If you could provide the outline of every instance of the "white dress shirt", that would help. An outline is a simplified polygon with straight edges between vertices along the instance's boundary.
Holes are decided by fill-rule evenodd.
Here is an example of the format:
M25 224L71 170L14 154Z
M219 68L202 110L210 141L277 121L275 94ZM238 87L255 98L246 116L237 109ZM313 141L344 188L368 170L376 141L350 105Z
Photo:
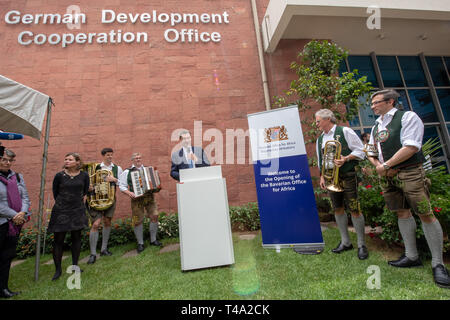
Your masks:
M350 154L356 157L361 160L364 160L365 157L364 146L361 140L355 132L355 131L347 127L343 127L344 137L347 143L349 148L352 152ZM329 140L334 140L334 136L335 132L337 126L335 124L328 133L323 132L323 136L322 145L320 149L318 145L319 138L316 142L316 147L317 159L319 159L319 151L325 147L326 142L331 141ZM318 165L321 167L321 164Z
M402 147L409 146L413 146L417 148L417 152L421 150L424 131L424 127L423 123L419 117L416 113L411 111L408 111L403 114L401 121L402 127L400 133L400 140ZM378 132L386 129L387 125L391 122L394 115L398 110L397 108L393 108L383 116L379 116L376 120L378 124ZM377 148L379 152L379 160L381 163L385 163L382 155L381 144L377 141ZM373 132L375 125L372 129L370 138L369 143L373 145L375 140Z
M191 153L193 153L192 147L190 146L186 147L183 147L183 153L186 160L186 163L189 164L189 161L192 161L193 168L197 167L195 165L195 161L192 160L188 158L188 155Z

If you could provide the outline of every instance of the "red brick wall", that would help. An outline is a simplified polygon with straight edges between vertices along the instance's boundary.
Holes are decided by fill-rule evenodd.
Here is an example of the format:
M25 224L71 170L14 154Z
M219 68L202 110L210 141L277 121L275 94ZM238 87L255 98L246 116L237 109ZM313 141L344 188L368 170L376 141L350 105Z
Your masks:
M52 207L51 185L54 174L62 169L64 155L69 152L79 152L85 161L101 161L100 150L104 147L112 147L115 151L115 162L125 168L130 165L130 157L133 152L143 153L144 164L158 167L162 179L163 189L156 197L161 211L177 212L176 183L170 176L170 153L177 142L171 142L171 133L178 128L194 129L194 121L202 121L203 132L210 128L218 128L223 136L225 161L226 148L232 148L234 144L225 141L225 129L248 129L247 114L265 110L260 70L250 0L225 0L221 1L199 0L189 1L189 7L180 7L180 1L77 1L80 8L87 16L87 22L78 30L68 30L65 25L9 25L5 23L5 13L14 9L23 13L65 13L70 1L32 0L0 1L0 74L51 96L56 104L52 113L46 181L45 204L48 198ZM201 31L220 31L222 39L220 43L169 43L163 39L164 30L172 27L166 24L101 24L101 9L112 9L116 12L133 13L149 12L216 13L228 12L230 23L219 25L177 25L175 29L192 28ZM18 34L24 30L45 34L71 32L107 32L113 30L149 33L149 43L145 44L72 44L65 48L50 44L22 46L17 41ZM18 154L15 168L24 175L30 194L33 208L37 210L42 160L43 142L27 137L20 141L2 142ZM286 90L294 74L288 66L307 41L281 41L279 49L273 54L265 56L271 97ZM244 164L223 164L223 175L227 178L229 205L239 205L256 200L253 171L248 159L248 138ZM116 218L130 216L129 199L119 193ZM258 0L258 14L261 21L269 0ZM203 147L209 146L210 141L203 141ZM234 162L238 161L235 149Z

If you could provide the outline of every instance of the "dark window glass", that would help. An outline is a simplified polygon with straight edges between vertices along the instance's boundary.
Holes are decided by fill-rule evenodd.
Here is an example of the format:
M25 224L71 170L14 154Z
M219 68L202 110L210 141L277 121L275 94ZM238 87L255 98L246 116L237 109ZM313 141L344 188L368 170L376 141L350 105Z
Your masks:
M443 112L445 121L450 121L450 89L436 89L436 92L438 96L439 102L441 106L442 112Z
M345 60L343 60L340 62L339 69L339 76L342 76L343 72L348 72Z
M429 122L439 122L436 113L435 108L433 104L430 92L428 89L417 89L415 90L408 90L412 106L413 111L417 113L424 123Z
M428 86L425 77L421 63L419 57L415 56L402 56L398 57L399 61L403 74L405 80L406 86L411 87L423 87Z
M433 139L438 137L438 134L436 126L425 126L424 130L423 143L423 144L427 142L429 139ZM436 156L443 156L444 153L443 152L442 148L439 148L435 153ZM439 141L440 141L439 137L438 140Z
M360 107L360 114L363 126L372 126L375 124L375 120L378 116L375 115L371 109L370 105L369 104L363 105L365 106Z
M367 81L371 83L373 87L377 87L379 86L377 81L376 78L372 61L370 56L349 56L348 59L350 70L351 71L352 71L357 68L359 75L360 76L356 78L359 78L363 76L367 76Z
M383 81L385 87L403 87L403 85L397 63L395 56L377 56L377 59Z
M354 115L356 116L351 120L349 122L350 127L358 127L360 126L360 122L359 117L358 115ZM348 108L347 106L347 110L348 112Z
M398 99L399 105L398 109L407 111L411 111L411 108L408 102L407 96L405 90L396 90L400 95L400 96Z
M446 64L447 70L450 74L450 57L444 57L444 60Z
M433 82L435 86L449 86L450 84L444 65L442 61L441 57L426 57L426 59L427 65L431 75Z

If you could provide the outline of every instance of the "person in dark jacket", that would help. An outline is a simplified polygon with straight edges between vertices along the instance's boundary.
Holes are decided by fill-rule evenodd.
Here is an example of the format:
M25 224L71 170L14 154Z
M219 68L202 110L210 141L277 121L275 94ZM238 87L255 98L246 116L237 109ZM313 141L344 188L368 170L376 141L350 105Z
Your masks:
M22 174L14 172L11 168L16 156L12 150L4 149L0 161L0 298L9 298L19 294L19 292L14 292L10 291L8 284L10 269L12 260L16 255L16 247L18 242L20 231L23 225L27 220L31 214L29 211L30 203L28 194Z

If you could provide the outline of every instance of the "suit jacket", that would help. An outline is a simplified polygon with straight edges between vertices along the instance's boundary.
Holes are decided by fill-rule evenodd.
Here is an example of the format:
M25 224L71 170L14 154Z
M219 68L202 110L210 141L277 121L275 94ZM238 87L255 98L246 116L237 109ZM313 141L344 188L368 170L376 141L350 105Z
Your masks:
M183 147L181 149L173 153L171 157L171 163L172 161L170 176L178 181L180 180L179 175L179 169L185 169L189 168L189 165L184 154ZM192 146L193 153L194 153L198 160L195 163L195 167L202 167L209 166L210 164L205 152L202 148Z

